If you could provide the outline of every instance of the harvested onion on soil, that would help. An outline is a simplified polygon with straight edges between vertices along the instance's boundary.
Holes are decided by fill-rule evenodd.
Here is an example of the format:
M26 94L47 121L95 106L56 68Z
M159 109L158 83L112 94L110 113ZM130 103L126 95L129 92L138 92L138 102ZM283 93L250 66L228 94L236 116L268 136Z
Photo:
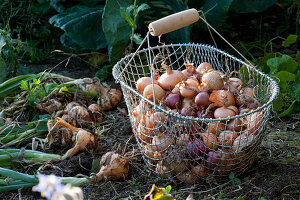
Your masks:
M100 163L101 168L99 172L96 174L97 182L99 181L106 180L117 180L124 179L128 176L129 170L129 164L126 158L125 158L114 152L108 152L102 156Z
M91 133L87 131L80 128L75 127L71 125L65 121L58 117L55 117L56 121L62 126L71 130L72 133L75 134L75 141L73 141L73 147L67 151L63 157L64 159L68 157L73 156L80 152L81 151L85 150L89 151L90 150L97 151L98 147L98 144L94 135Z

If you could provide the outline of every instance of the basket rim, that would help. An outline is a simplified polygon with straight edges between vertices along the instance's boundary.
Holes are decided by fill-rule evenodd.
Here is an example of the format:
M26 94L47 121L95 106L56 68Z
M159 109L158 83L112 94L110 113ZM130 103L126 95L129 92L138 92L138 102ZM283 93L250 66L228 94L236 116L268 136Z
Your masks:
M271 105L274 100L276 99L279 94L279 86L277 82L272 78L268 75L232 55L228 54L228 53L213 46L207 44L191 43L179 43L177 44L171 44L159 45L152 47L144 48L138 51L129 54L119 60L114 66L112 72L115 81L131 91L136 95L140 97L145 101L151 105L156 109L161 111L171 116L184 120L211 122L218 121L228 121L230 120L244 117L260 111L266 108ZM146 98L141 94L121 80L120 79L120 75L117 70L119 69L122 63L126 63L125 60L134 56L138 53L142 53L146 51L157 49L165 47L179 47L182 46L198 46L205 47L231 58L233 60L238 62L256 72L266 78L271 82L269 86L274 88L271 93L269 100L264 104L256 109L246 113L237 115L231 117L215 119L211 118L202 118L186 116L181 115L178 113L169 112L160 106L151 101ZM123 69L123 73L124 71L126 69Z

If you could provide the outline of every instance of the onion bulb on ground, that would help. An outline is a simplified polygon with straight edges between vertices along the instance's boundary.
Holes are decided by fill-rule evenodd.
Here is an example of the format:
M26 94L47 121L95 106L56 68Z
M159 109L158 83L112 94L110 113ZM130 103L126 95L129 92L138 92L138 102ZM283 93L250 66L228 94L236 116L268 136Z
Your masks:
M173 70L169 67L171 66L166 65L164 61L162 64L163 69L164 67L166 71L166 72L160 76L160 77L158 80L159 85L165 90L171 91L177 84L185 79L185 77L183 73L181 71L177 70Z
M101 168L100 170L96 175L97 183L98 181L107 180L117 180L124 179L128 176L129 170L129 164L126 158L125 158L114 152L108 152L102 156L100 163Z
M101 112L101 107L97 104L92 104L88 106L88 110L91 111L93 117L93 121L97 123L101 123L103 119L103 116Z
M81 151L86 150L88 151L93 150L94 152L97 151L98 147L98 144L94 135L91 133L87 131L80 128L75 127L66 122L60 118L59 117L55 117L56 121L62 126L71 130L72 133L75 134L75 140L73 143L73 147L67 151L63 157L63 159L67 158L68 157L73 156L80 152Z
M65 108L64 110L68 112L74 107L76 106L80 106L81 105L77 102L73 101L73 102L68 103Z
M206 91L221 90L223 88L224 84L224 82L222 78L218 73L214 71L210 71L212 72L205 73L202 77L201 81L200 88L206 90Z
M162 101L165 95L165 93L164 89L162 89L159 85L155 84L149 84L151 85L147 85L144 89L143 94L144 98L145 96L148 100L153 101L154 101L154 94L155 96L155 102L156 104Z
M77 126L85 127L90 126L93 124L93 120L89 112L85 107L81 106L74 106L68 113L68 114L70 118L75 120Z
M233 94L229 91L225 90L213 90L209 98L209 101L213 102L215 106L219 107L226 106L226 107L230 106L235 105L235 98Z
M36 108L41 112L45 114L53 114L51 113L56 112L63 109L63 106L61 102L55 99L51 99L49 100L45 103L40 103L36 104Z

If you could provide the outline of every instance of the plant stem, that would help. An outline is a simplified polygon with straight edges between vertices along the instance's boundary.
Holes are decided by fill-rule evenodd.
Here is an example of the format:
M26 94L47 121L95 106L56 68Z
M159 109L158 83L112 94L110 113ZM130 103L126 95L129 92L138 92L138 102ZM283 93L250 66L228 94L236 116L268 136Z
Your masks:
M15 139L1 146L2 147L7 147L15 144L19 142L19 140L20 140L25 137L32 133L37 129L35 128L27 130L19 135L20 136Z
M34 184L38 183L38 178L36 176L30 175L23 173L18 172L13 170L7 169L0 167L0 175L7 177L9 177L16 180L20 180L30 183L34 183Z

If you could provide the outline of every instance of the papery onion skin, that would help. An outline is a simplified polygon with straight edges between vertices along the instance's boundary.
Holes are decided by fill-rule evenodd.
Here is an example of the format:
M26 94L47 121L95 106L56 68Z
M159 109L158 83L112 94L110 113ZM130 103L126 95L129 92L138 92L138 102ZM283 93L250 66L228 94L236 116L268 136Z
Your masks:
M197 179L198 182L202 181L202 179L208 176L208 172L207 168L202 165L197 165L192 167L192 172L196 175Z
M192 141L189 141L186 151L186 157L191 159L200 158L198 157L203 157L205 153L206 151L207 153L207 149L203 143L200 139L196 139Z
M179 180L188 184L192 184L196 183L198 179L197 178L194 173L193 173L190 171L185 171L181 173L176 177Z
M228 89L231 93L235 94L239 92L241 90L243 83L241 80L242 79L236 78L229 78L226 84L225 90L226 89Z
M208 132L203 132L205 133L201 133L202 140L205 146L210 149L213 150L217 150L219 148L218 145L217 140L217 136Z
M234 132L227 130L226 131L222 131L219 135L218 137L218 141L219 145L223 147L224 148L230 148L232 145L234 141L238 136L238 134Z
M196 71L196 70L193 63L184 63L184 64L186 68L187 69L182 70L182 72L184 75L186 79L193 75Z

